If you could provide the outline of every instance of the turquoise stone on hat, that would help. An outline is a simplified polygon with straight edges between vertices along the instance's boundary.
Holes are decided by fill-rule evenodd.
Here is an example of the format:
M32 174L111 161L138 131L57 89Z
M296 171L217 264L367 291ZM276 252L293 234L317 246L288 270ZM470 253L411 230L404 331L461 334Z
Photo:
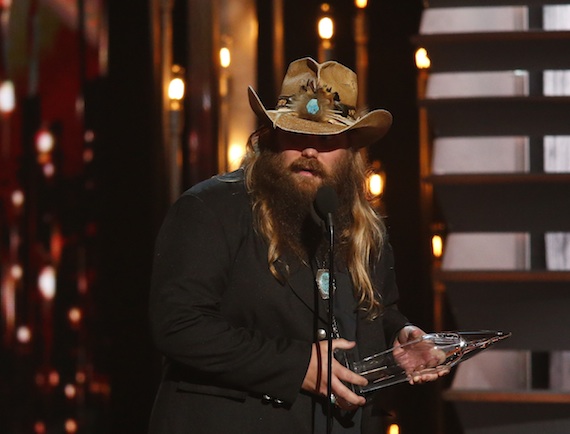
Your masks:
M308 112L309 113L313 115L314 115L319 112L320 108L318 104L318 102L316 98L312 98L311 101L310 99L306 105L306 108Z

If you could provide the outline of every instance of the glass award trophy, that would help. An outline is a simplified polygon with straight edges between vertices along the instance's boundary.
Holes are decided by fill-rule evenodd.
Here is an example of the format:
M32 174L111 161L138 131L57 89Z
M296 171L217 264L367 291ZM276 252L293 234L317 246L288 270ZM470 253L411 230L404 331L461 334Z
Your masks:
M408 381L412 376L435 373L445 370L449 370L454 366L474 356L500 340L510 337L511 333L496 331L482 330L480 331L466 331L431 333L423 335L422 337L358 361L347 361L350 369L366 378L369 383L365 386L353 386L355 392L362 395L373 391L399 383Z

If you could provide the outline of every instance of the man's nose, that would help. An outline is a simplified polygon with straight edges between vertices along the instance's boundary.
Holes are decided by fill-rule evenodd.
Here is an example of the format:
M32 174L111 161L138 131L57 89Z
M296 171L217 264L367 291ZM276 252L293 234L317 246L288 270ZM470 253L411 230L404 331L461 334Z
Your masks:
M310 148L304 148L301 154L303 156L307 158L316 158L318 155L318 151L314 148Z

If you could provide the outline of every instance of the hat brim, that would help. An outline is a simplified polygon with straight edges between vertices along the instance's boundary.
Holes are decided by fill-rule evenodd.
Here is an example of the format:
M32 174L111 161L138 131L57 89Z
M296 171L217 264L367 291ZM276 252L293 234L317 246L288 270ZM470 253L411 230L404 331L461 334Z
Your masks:
M388 131L392 124L392 115L387 110L379 109L367 113L350 126L322 122L318 122L302 118L293 113L289 113L277 112L277 110L266 110L254 89L249 85L248 90L249 102L252 109L262 123L284 131L301 134L314 135L333 135L349 133L352 146L358 148L370 145L382 138Z

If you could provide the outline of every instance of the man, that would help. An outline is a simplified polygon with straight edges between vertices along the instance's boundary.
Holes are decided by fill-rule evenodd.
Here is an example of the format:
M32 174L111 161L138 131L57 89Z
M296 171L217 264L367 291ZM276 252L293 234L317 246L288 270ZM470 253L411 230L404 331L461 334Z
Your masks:
M366 167L359 149L380 139L389 129L393 117L383 109L356 117L356 76L351 70L333 61L320 64L307 57L289 65L276 111L265 109L253 89L249 89L250 104L263 125L249 140L249 151L241 170L207 180L186 191L170 210L157 239L150 304L151 327L156 346L165 357L164 373L149 426L151 434L214 433L304 433L325 432L328 397L328 300L326 280L332 270L328 258L329 245L312 210L316 192L324 185L332 187L338 196L339 207L335 212L334 305L335 329L340 337L332 340L332 349L351 351L353 357L362 358L423 335L396 309L397 295L392 255L381 220L367 202L364 187ZM380 422L373 403L353 391L351 386L364 386L367 381L336 360L332 361L330 392L335 405L333 432L354 433L379 432ZM438 375L415 375L410 382L433 380Z

